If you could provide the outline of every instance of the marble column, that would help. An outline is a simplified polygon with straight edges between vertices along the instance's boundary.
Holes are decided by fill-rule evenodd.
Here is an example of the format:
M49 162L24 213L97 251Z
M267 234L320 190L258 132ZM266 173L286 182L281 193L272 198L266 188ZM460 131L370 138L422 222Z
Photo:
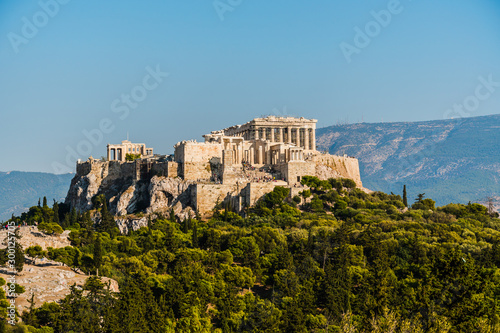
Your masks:
M287 127L287 143L290 143L288 144L292 143L291 137L292 139L292 134L291 127Z
M296 144L298 148L300 145L300 128L297 128L296 131Z
M305 150L309 150L309 128L307 128L305 129L304 140L304 146Z
M259 128L256 127L254 130L255 136L255 140L258 140L259 138Z
M274 133L275 135L274 131L275 131L274 127L272 127L270 128L271 134L270 139L271 137L270 141L273 142L275 141L275 138L274 135L275 137Z
M283 128L280 127L279 130L279 142L282 143L284 142L283 133Z
M316 150L316 146L315 133L315 129L313 128L311 132L312 138L311 146L311 150Z

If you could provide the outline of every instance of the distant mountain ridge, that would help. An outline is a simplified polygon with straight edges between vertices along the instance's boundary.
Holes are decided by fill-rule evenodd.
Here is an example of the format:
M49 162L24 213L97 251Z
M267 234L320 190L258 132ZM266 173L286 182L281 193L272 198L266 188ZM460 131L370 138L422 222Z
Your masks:
M48 173L34 172L25 172L14 171L10 172L0 172L0 221L4 221L10 218L12 214L18 215L26 210L30 207L37 204L39 198L47 197L49 205L53 204L53 199L60 202L63 201L69 188L73 174L67 174L57 175Z
M500 192L500 151L497 146L500 141L500 115L485 116L456 119L416 122L378 123L363 123L325 127L317 130L317 144L319 150L325 150L333 154L345 154L357 157L360 163L361 176L364 186L370 189L401 194L404 183L408 188L410 202L419 193L424 193L441 205L453 202L479 202L488 196L498 196Z

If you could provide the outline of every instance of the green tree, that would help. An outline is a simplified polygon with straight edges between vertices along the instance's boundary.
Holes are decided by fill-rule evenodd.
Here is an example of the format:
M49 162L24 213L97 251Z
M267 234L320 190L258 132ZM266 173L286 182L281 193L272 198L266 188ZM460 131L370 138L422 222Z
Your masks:
M342 183L343 187L350 189L352 189L356 188L356 184L355 181L349 178L341 178Z
M177 222L177 219L173 208L171 208L169 214L169 220L172 222Z
M78 221L78 214L74 206L71 210L70 217L69 226L74 226Z
M193 248L198 248L198 221L194 219L193 224L192 240L192 244Z
M101 209L101 221L98 227L98 231L103 232L107 232L113 239L119 232L117 225L112 214L108 211L107 203L105 201Z
M16 272L18 273L23 271L24 264L25 258L23 249L21 244L20 243L21 236L18 228L17 230L16 228L15 235L16 240L15 245L15 251L14 255L15 255L14 261L15 259L15 264L14 264Z
M133 161L141 158L141 154L135 154L127 153L125 157L126 161Z
M241 261L242 264L253 269L258 267L258 261L260 250L258 245L255 240L255 238L250 236L251 237L243 237L238 240L231 251L236 258Z
M419 195L418 193L416 200L415 198L415 203L422 203L423 200L425 196L425 193L420 193Z
M53 216L53 222L59 224L59 207L58 203L54 201L53 208L52 207L54 215Z
M46 257L47 253L48 252L44 251L40 245L35 245L37 246L32 246L27 249L26 249L25 253L30 257L34 259L39 259L45 257Z
M408 207L407 194L406 185L404 185L403 190L403 203L405 207Z
M98 233L95 238L93 256L94 264L94 268L98 271L102 264L103 258L103 253L101 237Z

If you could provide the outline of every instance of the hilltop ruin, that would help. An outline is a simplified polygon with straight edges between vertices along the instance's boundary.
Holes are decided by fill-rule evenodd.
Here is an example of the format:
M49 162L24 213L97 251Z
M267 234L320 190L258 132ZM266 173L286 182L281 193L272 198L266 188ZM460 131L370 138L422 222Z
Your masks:
M243 125L232 126L203 136L205 142L183 141L176 143L174 155L153 155L153 149L141 144L134 144L127 140L120 145L108 145L108 157L106 161L91 159L77 163L77 170L65 202L82 212L92 207L92 197L103 193L110 202L110 210L119 216L140 212L149 213L174 209L179 218L196 212L203 216L209 214L219 202L229 201L235 211L242 211L253 204L277 185L291 188L291 197L303 189L300 183L302 176L313 175L322 179L342 177L353 179L358 187L362 187L357 158L331 155L316 150L315 132L317 120L301 118L269 116L265 118L257 118ZM135 154L140 157L132 162L125 159L125 154Z

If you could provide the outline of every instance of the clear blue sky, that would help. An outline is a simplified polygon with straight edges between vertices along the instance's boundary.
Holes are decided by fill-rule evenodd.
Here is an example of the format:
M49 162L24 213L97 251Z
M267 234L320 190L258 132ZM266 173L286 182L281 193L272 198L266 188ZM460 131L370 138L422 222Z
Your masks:
M33 1L1 0L0 8L0 138L3 143L0 171L16 170L54 172L74 169L73 163L67 164L68 150L87 150L83 130L97 129L102 120L111 122L112 130L103 133L101 143L90 145L91 155L97 158L104 155L106 143L119 143L129 133L131 141L145 143L159 153L172 153L174 143L184 139L202 139L200 135L267 114L303 116L318 119L320 128L340 122L380 122L443 119L447 109L476 93L480 76L500 82L500 2L496 0L401 0L397 6L394 1L268 0L121 1L113 0L64 1L55 8L52 0ZM465 115L473 116L500 113L500 88L497 89ZM340 46L343 42L355 46L355 26L364 31L368 25L371 36L369 45L358 44L358 53L352 54L348 63ZM393 10L390 22L377 26L371 13L389 9ZM122 96L133 91L139 101L125 116ZM170 73L159 84L146 76L158 66L161 72ZM50 15L42 11L41 3L53 4L45 6ZM144 90L144 78L150 90Z

